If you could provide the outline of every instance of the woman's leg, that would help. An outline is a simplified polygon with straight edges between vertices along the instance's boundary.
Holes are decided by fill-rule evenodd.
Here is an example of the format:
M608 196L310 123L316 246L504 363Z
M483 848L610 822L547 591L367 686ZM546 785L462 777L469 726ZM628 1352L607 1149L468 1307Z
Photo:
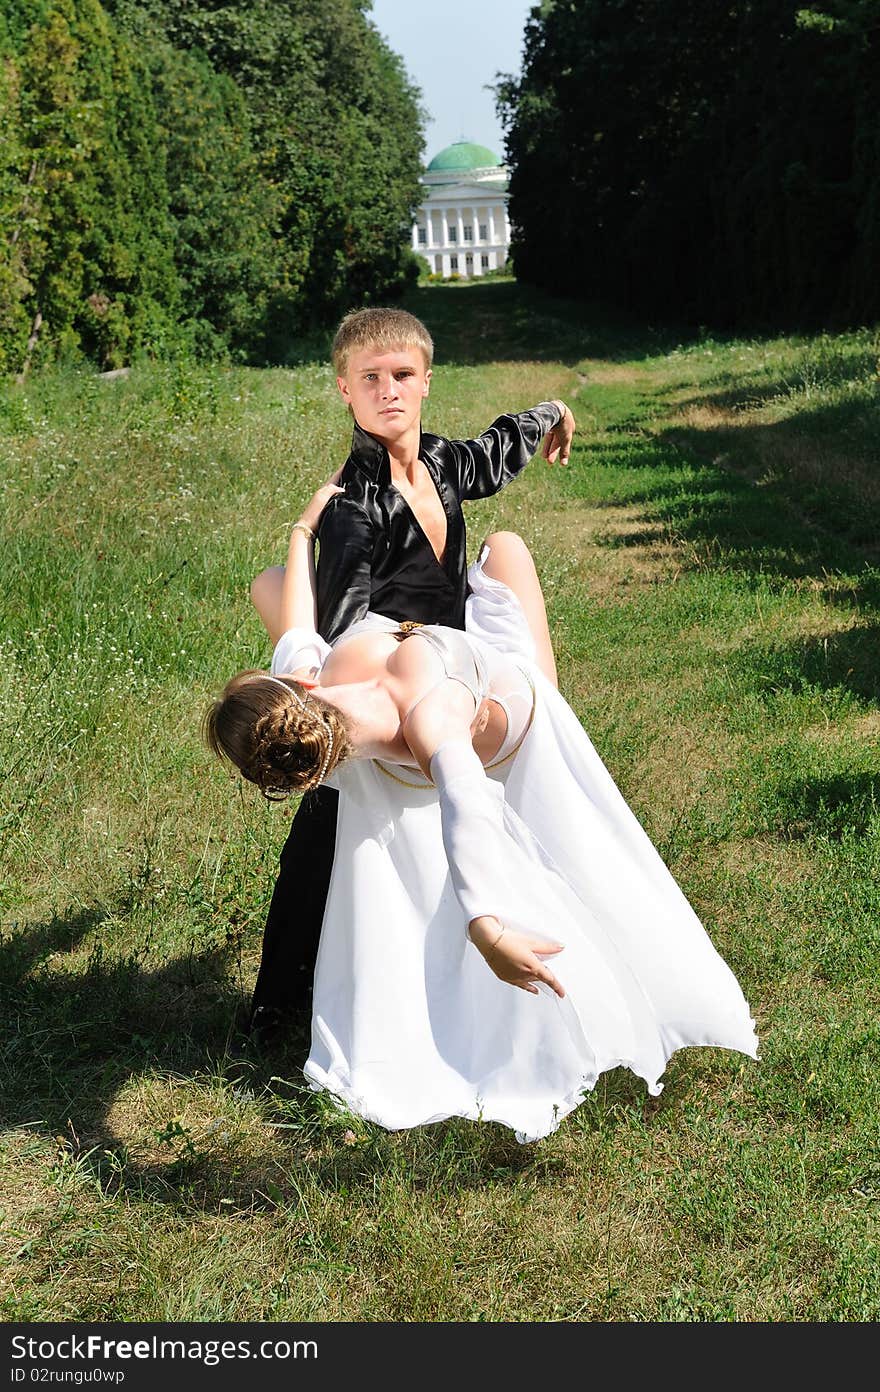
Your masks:
M273 644L276 644L282 635L280 624L280 606L285 567L281 566L273 566L263 571L251 582L250 597L266 629Z
M520 536L510 531L489 534L484 543L491 551L483 569L487 575L502 582L510 588L519 600L535 642L538 663L547 678L558 688L556 667L542 590L530 551Z

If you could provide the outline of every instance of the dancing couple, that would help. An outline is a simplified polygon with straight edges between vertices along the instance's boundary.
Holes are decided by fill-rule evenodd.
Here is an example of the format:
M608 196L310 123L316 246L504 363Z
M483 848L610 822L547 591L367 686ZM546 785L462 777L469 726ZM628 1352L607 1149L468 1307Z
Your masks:
M292 529L286 565L265 570L253 583L252 598L275 647L270 672L246 671L232 678L205 718L208 743L270 797L304 794L281 859L254 999L253 1028L269 1031L307 1001L316 947L307 1078L368 1119L394 1130L454 1116L502 1122L527 1141L548 1135L606 1070L625 1064L656 1093L669 1056L686 1045L718 1045L756 1056L753 1024L739 986L615 785L556 685L556 670L540 584L526 544L511 532L489 535L475 564L467 568L462 502L494 494L525 467L543 438L545 459L566 463L574 430L573 414L560 400L499 418L475 441L451 441L421 432L421 406L429 391L433 346L424 324L401 310L375 308L347 315L333 342L337 384L354 417L353 450L334 483L320 487Z

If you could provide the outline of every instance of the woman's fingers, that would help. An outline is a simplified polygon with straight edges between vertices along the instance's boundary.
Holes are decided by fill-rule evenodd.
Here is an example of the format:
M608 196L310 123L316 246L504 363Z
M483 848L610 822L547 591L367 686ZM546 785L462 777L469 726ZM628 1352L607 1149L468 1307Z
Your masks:
M565 990L552 973L540 974L536 971L530 980L513 983L532 994L539 994L537 982L540 982L548 986L560 998L564 998Z
M546 977L541 979L551 988L560 999L565 998L565 991L560 982L549 972Z
M336 494L344 492L346 490L330 483L323 485L316 490L303 512L300 520L312 528L316 527L325 507Z
M531 960L527 960L522 964L521 971L525 978L513 983L518 985L532 994L538 994L538 983L542 983L548 986L562 999L565 995L564 988L552 972L541 960L537 952L533 951L531 955ZM555 945L551 947L544 946L544 951L547 955L561 951L563 947Z
M565 995L564 989L549 968L538 962L535 970L532 974L536 982L542 982L548 986L561 998Z
M472 939L482 952L491 968L500 979L531 994L538 994L538 983L546 985L562 999L565 995L564 988L541 958L554 956L563 950L565 945L512 930L502 929L499 937L495 934L499 920L490 919L492 942L480 945L481 932L488 925L482 920L473 920L469 926Z

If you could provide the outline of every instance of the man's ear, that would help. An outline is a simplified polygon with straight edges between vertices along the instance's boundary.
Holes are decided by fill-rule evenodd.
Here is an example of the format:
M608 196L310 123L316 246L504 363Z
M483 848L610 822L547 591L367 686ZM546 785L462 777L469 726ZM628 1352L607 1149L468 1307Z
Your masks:
M344 401L350 406L351 404L351 395L347 380L342 377L338 376L336 380L337 387Z
M429 396L430 382L432 375L432 370L428 369L425 374L425 381L422 392L423 397Z

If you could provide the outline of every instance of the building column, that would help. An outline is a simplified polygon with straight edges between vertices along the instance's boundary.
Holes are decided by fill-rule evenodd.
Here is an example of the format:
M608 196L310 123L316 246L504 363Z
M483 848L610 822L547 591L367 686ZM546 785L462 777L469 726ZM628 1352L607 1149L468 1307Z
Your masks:
M495 221L494 214L494 209L490 208L487 213L488 221L489 245L493 247L496 239Z
M434 244L433 237L433 214L429 205L426 209L426 249L433 248Z
M462 249L464 245L463 220L463 211L460 205L456 210L457 222L457 229L459 249ZM460 272L463 268L460 265Z

